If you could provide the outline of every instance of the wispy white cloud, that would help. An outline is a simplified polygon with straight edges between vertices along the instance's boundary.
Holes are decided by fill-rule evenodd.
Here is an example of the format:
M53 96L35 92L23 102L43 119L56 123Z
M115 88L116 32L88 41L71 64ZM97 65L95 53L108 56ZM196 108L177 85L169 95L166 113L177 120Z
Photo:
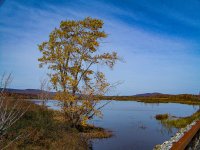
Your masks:
M18 1L7 1L0 11L0 17L4 19L0 19L0 47L1 51L0 58L0 69L1 67L0 74L3 71L13 71L15 75L14 87L29 88L35 88L39 87L39 78L45 74L46 70L44 71L39 69L37 59L40 55L36 45L47 39L50 32L56 27L58 27L61 20L72 19L82 19L87 16L96 17L104 20L105 24L105 30L109 35L100 49L113 50L117 50L120 56L124 57L126 63L118 63L114 71L112 72L103 68L105 70L110 81L124 80L124 84L117 89L122 94L132 94L140 92L158 91L174 93L187 92L196 92L195 89L199 88L199 82L197 82L197 77L200 73L195 67L199 62L196 55L195 55L198 44L189 40L175 36L171 36L160 33L156 33L125 22L121 19L116 17L115 15L123 15L128 16L137 20L138 16L133 13L112 5L98 1L90 1L90 4L86 1L78 1L70 4L66 3L55 5L47 3L45 6L37 7L33 7L22 4ZM183 89L184 86L189 86L190 90ZM194 80L189 81L190 77Z

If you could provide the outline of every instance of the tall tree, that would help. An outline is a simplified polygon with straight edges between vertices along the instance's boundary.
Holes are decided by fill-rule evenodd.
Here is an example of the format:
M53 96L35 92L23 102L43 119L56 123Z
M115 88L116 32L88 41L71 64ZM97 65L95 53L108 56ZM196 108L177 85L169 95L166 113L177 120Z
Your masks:
M43 56L37 60L40 62L40 67L43 67L43 65L47 65L50 70L52 70L49 75L54 88L58 91L57 98L63 102L62 110L65 115L65 119L69 121L73 126L85 125L88 119L90 119L97 115L97 116L101 115L100 108L103 106L97 107L99 100L98 96L104 95L108 90L110 86L105 77L104 73L94 67L96 65L102 65L107 66L112 69L116 62L119 58L116 52L108 53L100 53L98 49L100 44L101 40L107 37L107 34L102 30L103 25L103 21L98 19L88 17L83 20L74 21L72 20L62 21L59 28L55 28L49 35L49 40L40 44L39 49Z

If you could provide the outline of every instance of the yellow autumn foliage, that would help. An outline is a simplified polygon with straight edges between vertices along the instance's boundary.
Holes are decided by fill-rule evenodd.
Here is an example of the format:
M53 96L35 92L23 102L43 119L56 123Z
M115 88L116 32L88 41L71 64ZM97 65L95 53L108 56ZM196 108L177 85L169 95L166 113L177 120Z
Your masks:
M101 112L100 110L101 106L97 108L97 103L99 103L98 97L104 95L108 90L110 85L107 81L105 77L104 73L94 67L96 65L102 65L107 66L112 69L116 62L119 59L116 52L108 53L110 52L105 52L101 54L98 50L101 40L107 37L107 34L103 30L103 21L98 19L88 17L82 20L69 20L61 22L59 28L55 28L49 35L49 40L41 43L38 47L43 56L37 60L40 62L40 67L43 67L45 64L51 71L50 75L50 80L53 86L57 91L56 99L62 101L62 111L65 116L65 119L70 122L72 126L86 125L87 121L95 116L101 116Z

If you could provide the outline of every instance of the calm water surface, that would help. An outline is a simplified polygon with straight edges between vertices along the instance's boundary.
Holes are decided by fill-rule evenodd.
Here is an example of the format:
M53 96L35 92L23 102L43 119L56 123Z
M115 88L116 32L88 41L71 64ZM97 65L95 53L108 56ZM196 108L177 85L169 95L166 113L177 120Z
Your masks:
M105 139L97 139L91 140L92 148L94 150L148 150L152 149L157 144L162 143L176 133L177 129L172 129L170 130L163 127L154 117L157 114L169 113L169 114L181 117L188 116L198 110L198 107L189 105L181 104L170 103L162 104L148 104L139 102L131 101L113 101L107 105L102 109L103 115L103 119L95 118L88 123L90 123L96 126L102 127L112 131L114 135L113 137ZM59 109L56 101L48 101L47 104L50 108ZM36 101L36 103L40 103L40 101ZM103 101L100 103L104 103L107 101Z

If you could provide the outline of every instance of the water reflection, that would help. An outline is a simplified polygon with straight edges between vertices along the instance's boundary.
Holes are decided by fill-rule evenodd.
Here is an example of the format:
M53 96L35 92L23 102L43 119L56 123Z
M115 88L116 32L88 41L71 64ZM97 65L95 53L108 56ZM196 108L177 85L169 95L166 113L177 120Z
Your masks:
M190 115L196 111L199 108L195 106L195 107L187 105L171 103L161 104L154 104L150 103L150 104L138 102L128 101L113 101L112 103L104 108L103 111L104 116L102 120L97 118L89 122L97 126L100 126L112 130L115 136L108 139L99 139L101 140L96 139L92 140L92 146L94 150L103 150L101 149L110 150L135 149L146 150L151 149L157 144L162 143L176 133L177 129L173 128L166 128L153 117L157 114L169 113L176 116L182 116L182 117Z

